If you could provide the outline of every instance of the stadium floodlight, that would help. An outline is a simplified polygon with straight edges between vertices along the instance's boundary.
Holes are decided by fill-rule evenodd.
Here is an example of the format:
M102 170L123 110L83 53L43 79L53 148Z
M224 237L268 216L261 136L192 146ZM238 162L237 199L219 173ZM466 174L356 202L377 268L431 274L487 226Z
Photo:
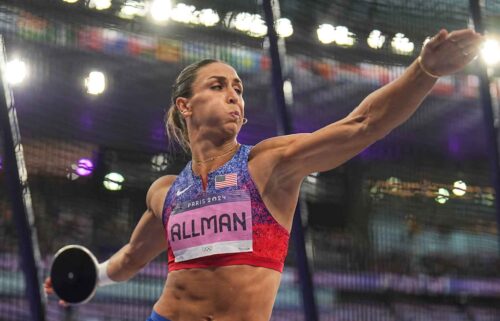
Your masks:
M338 26L335 28L334 37L334 42L339 45L342 46L353 46L355 41L354 34L350 32L348 28L344 26Z
M76 167L75 172L77 174L80 176L88 176L93 173L94 166L93 162L89 159L85 158L83 158L79 160Z
M317 34L319 41L325 44L329 44L333 42L341 46L350 46L354 45L355 40L354 33L350 32L348 28L344 26L339 26L335 27L330 24L321 24L317 30Z
M253 15L249 13L243 12L242 13L238 13L234 19L233 23L234 27L235 28L240 31L247 32L250 30L253 18Z
M292 105L293 103L293 86L291 80L288 79L283 82L283 90L285 98L285 102L289 105Z
M26 79L28 72L28 68L25 62L17 58L7 62L5 71L5 76L8 83L15 86L20 84Z
M154 155L151 160L152 167L153 171L155 171L157 172L165 170L168 166L168 159L166 154L162 153L156 155Z
M220 18L217 12L212 9L203 9L199 11L198 20L199 18L199 23L207 27L211 27L217 25L217 24L220 20Z
M403 33L397 33L393 38L391 42L391 44L393 51L399 54L405 54L407 55L412 53L414 49L414 43L409 40Z
M318 39L321 43L326 44L328 44L332 43L335 39L335 28L333 25L329 24L322 24L318 26L317 33Z
M189 24L187 23L192 23L197 24L198 19L196 9L194 6L181 3L179 3L172 9L171 14L171 19L177 22L184 23Z
M367 43L369 46L370 47L374 49L381 49L385 42L385 37L381 32L381 31L374 29L376 30L371 31L368 38L367 39Z
M251 28L247 33L249 35L253 37L263 37L267 35L267 27L262 19L257 19L255 24L253 24Z
M147 13L147 9L146 4L142 1L128 0L126 1L125 1L120 10L118 13L118 16L125 19L132 19L136 16L145 16Z
M392 192L396 192L402 189L402 182L400 178L394 177L389 177L386 181L387 184L390 188Z
M498 41L490 38L486 40L481 49L481 55L486 64L490 66L496 65L500 60L500 45Z
M105 10L110 8L111 6L111 0L90 0L88 4L89 8L92 8L98 10Z
M157 22L161 22L159 23L165 22L171 17L172 9L172 5L170 0L153 0L151 4L150 11L152 18Z
M277 33L279 37L285 38L291 36L294 32L292 24L290 20L286 18L281 18L276 21L275 28Z
M171 15L171 19L177 22L181 23L198 25L202 25L208 27L215 26L220 20L219 16L215 10L209 9L196 10L195 6L178 3L172 10Z
M467 187L466 183L460 180L454 182L452 191L454 195L458 196L462 196L466 194L467 188Z
M118 191L122 189L122 183L123 183L125 179L124 179L123 175L120 174L115 172L112 172L105 175L104 179L103 184L105 188L111 191Z
M85 80L85 85L87 89L87 93L91 94L92 95L99 95L103 93L105 91L106 87L106 79L105 74L99 71L91 71L88 76Z
M62 1L68 3L72 4L78 2L78 0L64 0Z
M438 191L435 201L440 204L445 204L449 199L450 194L448 190L444 188L439 188Z
M258 14L252 14L245 12L237 14L231 24L232 27L240 31L244 32L253 37L264 37L267 33L267 27L264 22L263 18Z

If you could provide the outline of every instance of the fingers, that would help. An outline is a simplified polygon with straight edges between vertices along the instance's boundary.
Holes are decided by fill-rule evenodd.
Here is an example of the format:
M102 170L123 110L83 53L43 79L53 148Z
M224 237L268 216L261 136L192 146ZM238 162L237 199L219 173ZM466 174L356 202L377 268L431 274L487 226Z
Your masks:
M461 30L454 32L450 33L448 39L452 44L456 46L462 51L469 52L471 48L469 47L476 47L480 45L484 38L481 34L477 33L472 30Z
M481 37L482 36L474 31L475 30L469 29L463 29L461 30L457 30L450 33L448 37L452 42L457 42L466 41L470 39L473 39L477 37Z
M467 39L464 38L460 41L452 42L453 45L451 49L454 55L459 57L462 56L467 61L471 60L479 54L480 48L481 43L484 41L484 37L478 34L476 34Z
M50 277L47 277L44 282L44 290L47 295L55 294L54 293L54 291L51 279ZM70 306L71 305L67 302L63 300L59 300L58 303L60 305L65 308Z
M426 47L427 47L433 50L434 49L436 48L447 38L448 34L447 30L443 29L441 29L438 33L427 42Z
M480 34L471 29L464 29L447 33L443 40L442 31L439 32L433 39L437 38L436 41L429 42L426 46L432 50L437 50L442 47L449 48L454 46L458 47L461 51L466 48L470 47L472 45L476 45L483 41L484 37ZM441 36L438 38L437 36Z
M46 278L46 279L44 283L44 290L46 294L53 294L54 292L52 285L52 283L50 277Z
M466 29L462 30L454 31L448 33L446 30L442 30L425 45L420 55L426 63L426 67L434 74L439 75L448 75L456 72L462 69L474 59L479 53L481 43L484 41L485 37L471 29Z
M470 55L474 57L479 54L480 48L480 46L482 42L483 41L479 40L467 44L467 45L463 47L462 52L462 54L467 55L465 56Z
M65 301L61 300L59 300L58 304L59 302L59 306L60 304L62 307L66 307L65 308L70 306L70 304Z

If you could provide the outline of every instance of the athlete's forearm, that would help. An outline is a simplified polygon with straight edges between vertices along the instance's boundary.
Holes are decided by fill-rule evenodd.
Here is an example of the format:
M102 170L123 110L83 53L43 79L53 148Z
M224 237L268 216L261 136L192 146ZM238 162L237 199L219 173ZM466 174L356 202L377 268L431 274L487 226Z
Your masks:
M422 70L416 60L405 71L400 77L366 97L362 102L351 114L351 116L360 116L364 118L372 133L377 133L377 137L383 137L396 127L408 119L417 109L434 85L437 79L431 77Z
M125 281L131 278L143 268L147 263L140 259L140 256L134 253L131 248L130 244L127 244L111 257L107 266L106 273L110 279L116 282Z

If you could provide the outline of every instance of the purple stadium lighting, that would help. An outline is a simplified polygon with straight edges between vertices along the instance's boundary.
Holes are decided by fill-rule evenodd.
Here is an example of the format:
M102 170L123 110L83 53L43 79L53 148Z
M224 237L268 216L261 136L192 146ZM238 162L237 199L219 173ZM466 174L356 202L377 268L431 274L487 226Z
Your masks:
M94 165L91 160L84 158L83 158L78 161L78 165L76 169L76 174L78 174L80 176L87 176L91 174L94 168Z

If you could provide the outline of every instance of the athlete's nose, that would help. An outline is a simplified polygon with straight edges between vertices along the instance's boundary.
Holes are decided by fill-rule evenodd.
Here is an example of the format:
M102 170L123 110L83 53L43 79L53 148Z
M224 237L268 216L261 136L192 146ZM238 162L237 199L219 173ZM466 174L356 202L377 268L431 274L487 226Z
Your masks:
M239 95L238 94L234 89L230 89L227 95L227 99L228 103L233 104L234 104L238 103L239 99Z

